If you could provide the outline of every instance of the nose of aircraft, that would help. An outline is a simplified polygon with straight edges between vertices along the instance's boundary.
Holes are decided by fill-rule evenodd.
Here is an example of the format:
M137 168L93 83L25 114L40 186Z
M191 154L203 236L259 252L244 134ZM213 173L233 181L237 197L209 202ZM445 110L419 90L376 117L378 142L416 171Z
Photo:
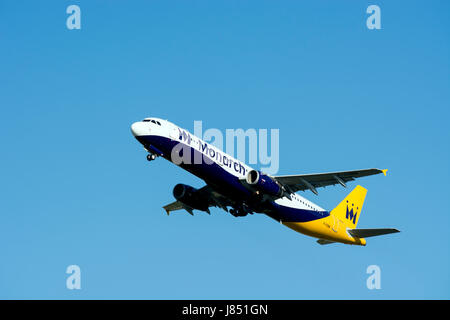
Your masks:
M145 122L136 122L131 125L131 129L132 133L135 137L138 136L147 135L151 132Z

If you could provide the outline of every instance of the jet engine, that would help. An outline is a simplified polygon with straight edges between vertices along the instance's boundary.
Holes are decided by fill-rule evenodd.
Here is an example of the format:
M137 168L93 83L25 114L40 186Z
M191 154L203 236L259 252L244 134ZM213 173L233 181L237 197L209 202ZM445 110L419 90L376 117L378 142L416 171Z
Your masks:
M282 197L285 193L285 192L281 185L270 177L260 172L261 171L252 170L247 173L246 182L257 190L262 192L262 193L278 197Z
M173 195L175 199L192 208L197 210L208 211L208 200L204 197L198 193L198 189L188 185L182 184L177 184L173 190Z

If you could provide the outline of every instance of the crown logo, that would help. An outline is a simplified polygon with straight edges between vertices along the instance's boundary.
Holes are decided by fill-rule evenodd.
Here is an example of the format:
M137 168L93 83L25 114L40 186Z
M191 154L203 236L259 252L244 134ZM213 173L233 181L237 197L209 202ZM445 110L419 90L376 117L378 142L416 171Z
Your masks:
M358 211L357 213L358 208L357 206L355 211L353 207L354 205L355 204L350 205L352 206L349 210L349 206L348 201L347 199L346 217L346 219L347 219L353 222L354 225L356 222Z

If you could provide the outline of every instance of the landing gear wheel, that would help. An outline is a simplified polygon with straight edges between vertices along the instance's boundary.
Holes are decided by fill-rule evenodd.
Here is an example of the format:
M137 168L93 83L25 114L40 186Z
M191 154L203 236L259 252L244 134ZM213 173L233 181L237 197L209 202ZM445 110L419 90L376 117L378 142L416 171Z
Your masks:
M150 161L155 160L157 156L154 154L148 154L147 156L147 160Z

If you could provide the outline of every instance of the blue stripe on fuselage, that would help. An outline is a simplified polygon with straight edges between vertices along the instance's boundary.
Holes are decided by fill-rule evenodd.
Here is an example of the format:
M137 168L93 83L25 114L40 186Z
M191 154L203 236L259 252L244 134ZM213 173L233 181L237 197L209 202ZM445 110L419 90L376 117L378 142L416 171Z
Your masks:
M306 222L315 220L323 218L329 216L329 212L325 211L319 211L304 209L295 208L286 206L280 205L275 202L271 202L272 210L267 215L278 221L289 222Z
M203 180L219 192L235 201L242 201L249 200L252 194L246 187L241 184L238 177L228 172L215 162L208 164L203 161L198 164L194 164L194 159L203 159L203 154L198 150L182 142L161 136L148 135L146 136L137 136L136 139L145 146L152 145L162 152L165 159L171 161L171 155L173 148L179 144L183 144L185 150L190 150L192 160L190 164L181 163L180 166ZM330 212L324 211L318 211L294 208L280 205L272 201L264 206L264 213L276 220L286 222L306 222L322 218L328 216Z
M163 157L172 162L171 155L173 148L181 143L184 147L183 152L189 150L191 162L190 164L182 163L179 166L190 172L203 180L225 195L228 196L237 201L242 201L251 196L251 192L241 184L238 178L228 172L215 162L207 163L203 161L198 164L193 163L195 159L203 159L203 154L198 150L180 141L160 136L147 136L139 136L135 138L144 145L153 145L163 152Z

